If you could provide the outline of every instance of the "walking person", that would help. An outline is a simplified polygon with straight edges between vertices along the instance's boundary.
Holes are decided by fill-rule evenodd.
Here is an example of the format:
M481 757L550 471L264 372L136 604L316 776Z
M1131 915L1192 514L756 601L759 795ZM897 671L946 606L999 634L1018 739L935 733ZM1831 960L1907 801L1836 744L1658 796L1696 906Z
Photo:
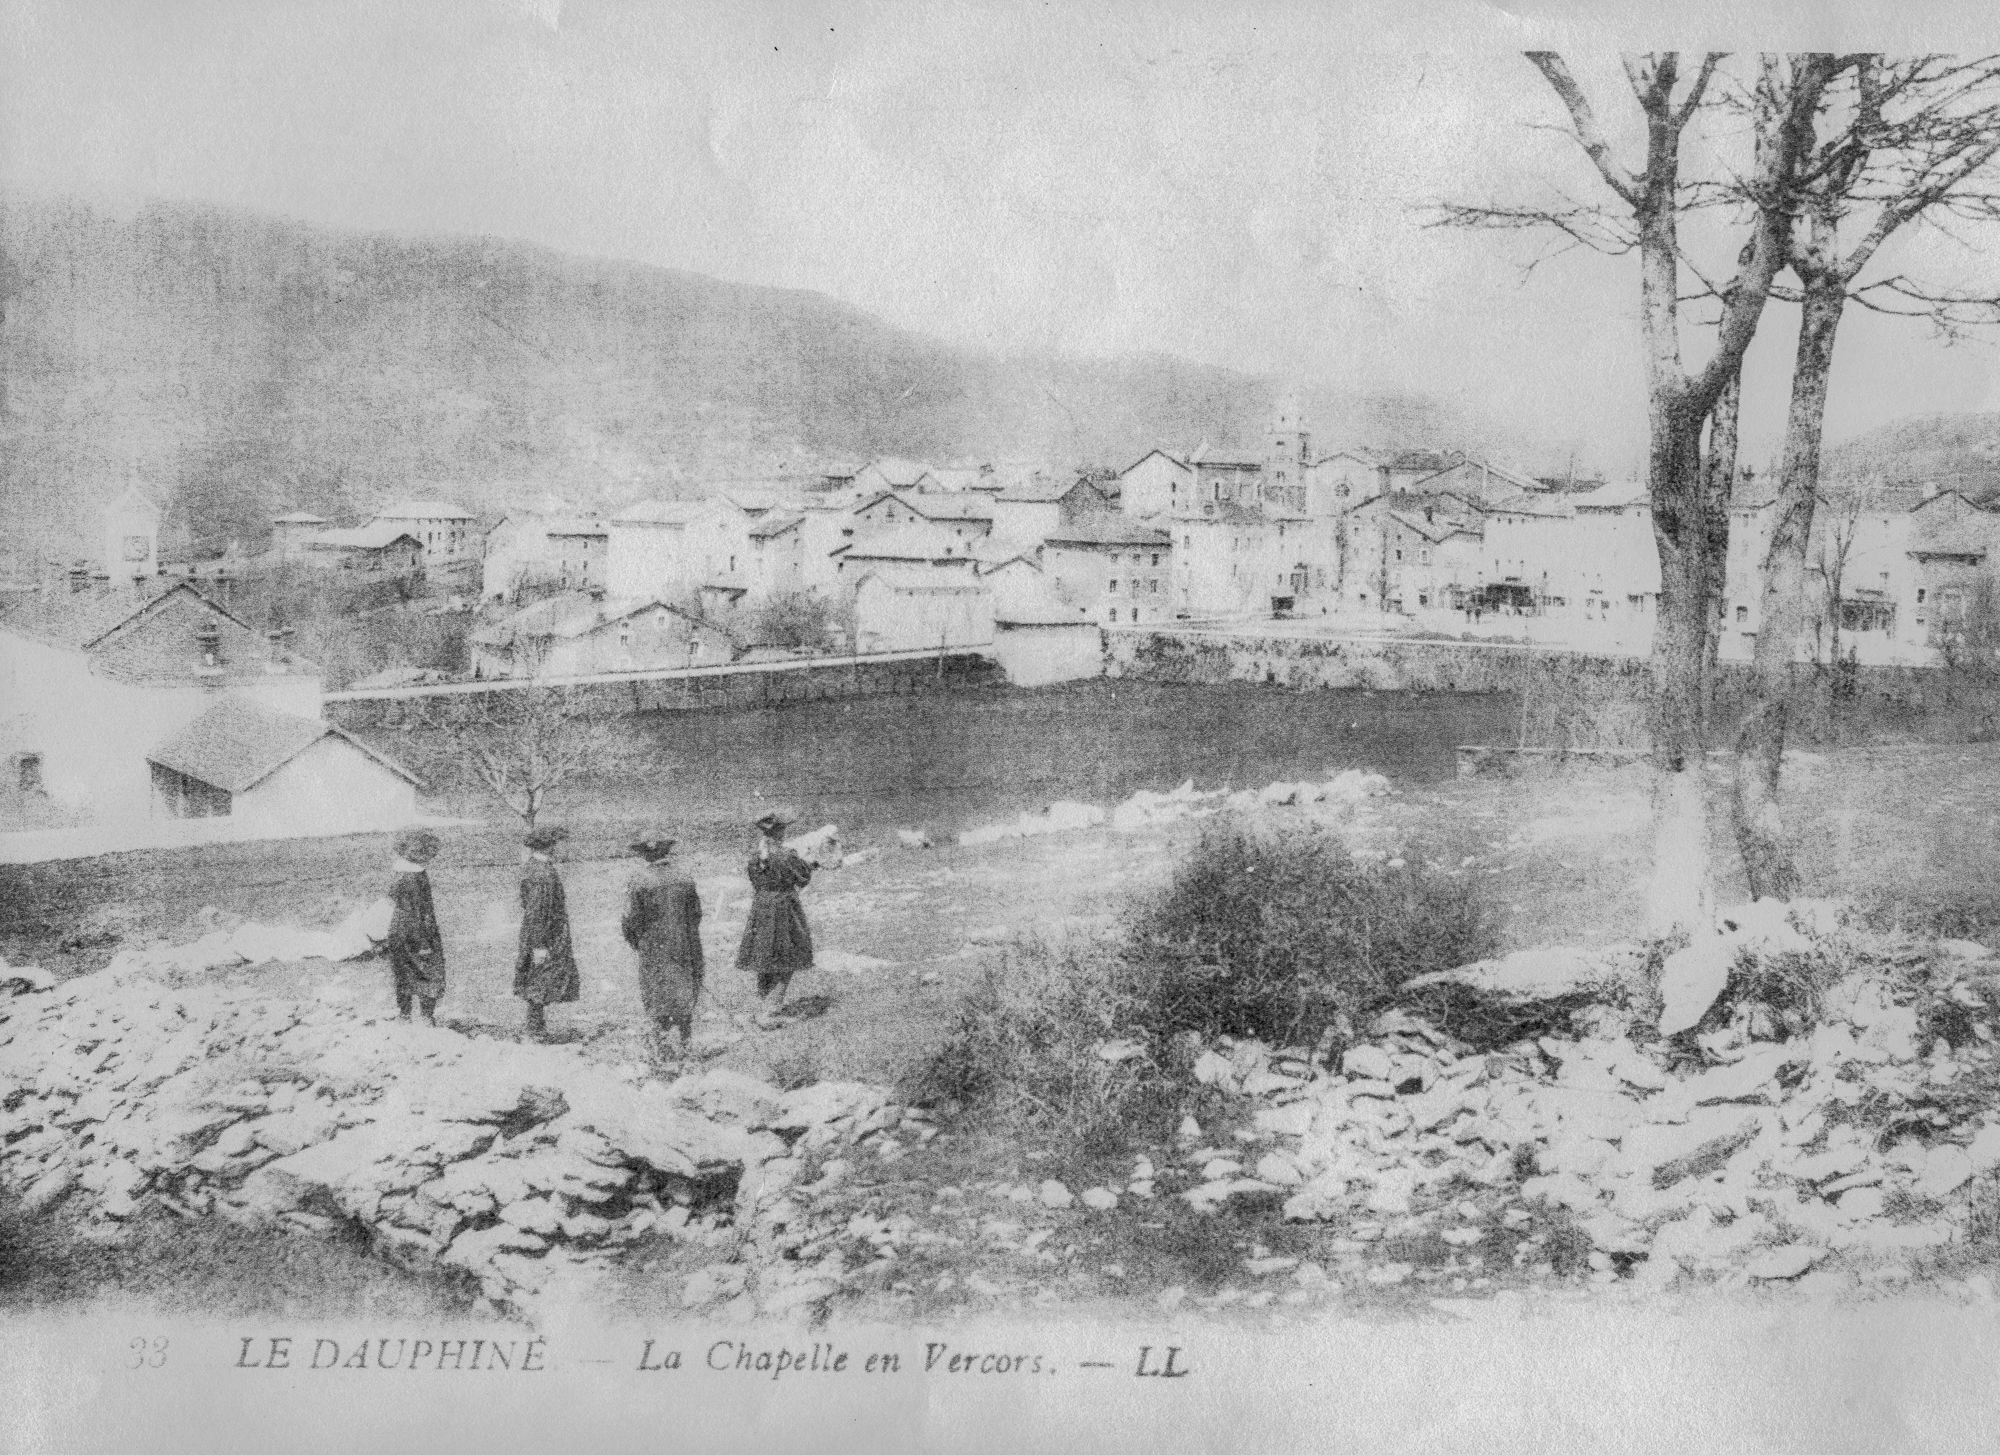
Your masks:
M640 994L651 1027L656 1055L663 1066L684 1059L690 1052L696 1006L703 979L704 961L700 932L702 909L695 885L670 861L675 840L658 830L645 834L628 847L645 862L628 880L621 930L627 943L638 952Z
M413 1004L420 1007L425 1023L435 1026L435 1008L446 989L444 952L426 866L434 859L440 848L438 837L425 830L411 830L398 835L393 844L395 877L390 890L392 913L383 948L392 971L399 1017L406 1022L412 1019Z
M757 1025L769 1030L781 1024L780 1014L793 974L813 967L813 944L797 892L811 880L812 867L783 843L784 832L795 816L788 810L771 810L754 822L760 837L746 868L753 890L752 904L737 957L737 969L754 973L761 1005Z
M514 994L526 1002L526 1030L536 1040L547 1040L546 1008L549 1004L573 1002L579 998L580 983L573 953L564 890L553 860L554 849L567 834L559 827L537 827L522 839L529 854L522 873L520 896L523 913L513 987Z

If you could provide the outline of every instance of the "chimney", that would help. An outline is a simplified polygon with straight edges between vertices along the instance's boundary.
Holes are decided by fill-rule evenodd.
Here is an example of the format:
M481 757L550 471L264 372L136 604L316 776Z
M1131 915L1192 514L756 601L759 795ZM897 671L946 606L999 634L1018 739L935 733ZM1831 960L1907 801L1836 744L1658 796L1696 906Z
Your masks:
M67 573L68 589L73 594L78 594L87 590L90 585L90 574L87 567L79 565L69 569Z
M1939 492L1939 486L1934 482L1924 482L1920 488L1920 498L1925 501L1935 498Z
M107 572L95 572L90 575L90 582L94 596L107 597L111 594L111 578Z

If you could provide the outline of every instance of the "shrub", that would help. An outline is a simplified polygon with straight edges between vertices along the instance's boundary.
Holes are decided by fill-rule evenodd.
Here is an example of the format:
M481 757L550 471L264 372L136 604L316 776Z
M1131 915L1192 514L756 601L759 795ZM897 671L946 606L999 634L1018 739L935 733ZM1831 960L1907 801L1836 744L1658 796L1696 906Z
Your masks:
M1460 965L1492 953L1498 941L1492 915L1471 880L1414 866L1357 861L1334 836L1320 829L1260 832L1238 822L1208 830L1162 895L1139 908L1128 927L1129 954L1142 971L1135 985L1135 1021L1160 1038L1184 1031L1254 1037L1279 1045L1312 1045L1328 1027L1360 1022L1386 1005L1399 985L1415 976Z
M905 1093L913 1102L952 1101L996 1115L1002 1122L1047 1133L1079 1150L1105 1154L1125 1144L1128 1113L1172 1106L1171 1101L1152 1094L1160 1075L1145 1057L1112 1063L1096 1053L1100 1044L1134 1019L1130 969L1110 945L1033 942L1010 947L986 972L966 997L953 1032Z

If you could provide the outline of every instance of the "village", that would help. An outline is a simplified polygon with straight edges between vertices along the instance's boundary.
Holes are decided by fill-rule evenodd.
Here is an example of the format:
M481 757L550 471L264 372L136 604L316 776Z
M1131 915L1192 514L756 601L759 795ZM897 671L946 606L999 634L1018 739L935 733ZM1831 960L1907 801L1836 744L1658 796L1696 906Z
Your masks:
M1582 654L1641 657L1649 647L1660 582L1649 501L1642 485L1527 474L1452 451L1316 450L1297 409L1280 405L1260 451L1151 450L1118 471L986 462L936 467L897 457L588 513L554 498L489 519L440 498L389 503L355 526L296 510L272 517L268 543L192 559L161 559L159 506L135 486L105 509L94 555L15 571L0 597L0 697L6 700L0 832L146 822L151 833L192 820L229 833L351 832L412 821L423 781L407 767L322 718L328 692L365 695L447 683L565 683L906 653L977 654L1022 688L1100 676L1111 637L1141 632L1395 637L1512 643ZM1822 665L1933 665L1992 614L1997 512L1954 489L1880 480L1847 485L1814 525L1808 632L1799 651ZM1767 480L1746 469L1735 490L1717 650L1723 661L1748 661L1761 618L1757 580L1773 517ZM299 649L299 634L341 612L404 624L379 634L381 668L341 681ZM271 581L289 581L321 620L269 604ZM442 632L411 633L417 613Z

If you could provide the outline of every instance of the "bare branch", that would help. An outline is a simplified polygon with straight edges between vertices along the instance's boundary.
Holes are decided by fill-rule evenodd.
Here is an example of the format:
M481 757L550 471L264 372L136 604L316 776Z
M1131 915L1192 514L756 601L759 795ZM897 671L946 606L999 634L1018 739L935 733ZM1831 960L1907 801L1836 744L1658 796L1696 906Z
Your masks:
M1535 51L1527 53L1527 59L1539 69L1570 114L1578 143L1616 195L1635 207L1639 198L1639 179L1615 162L1591 105L1561 57L1554 52Z

